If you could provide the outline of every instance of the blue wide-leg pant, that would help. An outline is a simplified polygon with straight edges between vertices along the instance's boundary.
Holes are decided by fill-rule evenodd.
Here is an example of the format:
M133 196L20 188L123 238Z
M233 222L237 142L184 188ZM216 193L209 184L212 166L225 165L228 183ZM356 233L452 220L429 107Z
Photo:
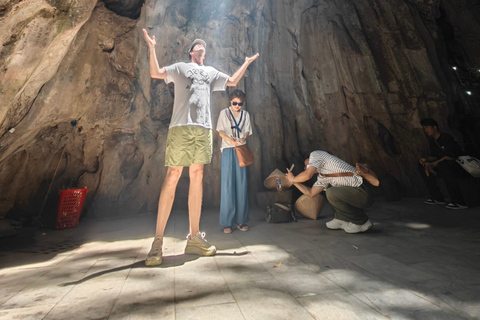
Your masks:
M221 194L220 215L219 222L222 227L230 227L236 224L246 224L249 220L248 195L247 167L240 167L238 161L236 152L234 148L224 148L222 152L221 169Z

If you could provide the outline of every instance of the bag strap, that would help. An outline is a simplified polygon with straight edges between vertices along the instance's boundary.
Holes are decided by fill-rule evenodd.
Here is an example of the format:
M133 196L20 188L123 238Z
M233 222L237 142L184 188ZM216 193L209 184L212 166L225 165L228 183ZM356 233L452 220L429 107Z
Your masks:
M231 128L233 133L235 137L240 138L240 134L245 124L245 121L243 118L243 110L240 110L240 118L238 122L238 124L230 108L227 108L226 113L227 111L227 116L229 120L231 123ZM241 127L240 125L242 122L243 119L243 125Z
M240 145L234 146L234 148L235 150L240 149L248 149L248 146L245 144ZM242 150L245 151L247 150Z
M354 176L354 173L352 172L341 172L339 173L324 174L320 174L321 176L326 177L339 177Z
M281 208L286 211L291 211L291 208L288 207L280 203L274 203L273 205L277 206L277 207Z

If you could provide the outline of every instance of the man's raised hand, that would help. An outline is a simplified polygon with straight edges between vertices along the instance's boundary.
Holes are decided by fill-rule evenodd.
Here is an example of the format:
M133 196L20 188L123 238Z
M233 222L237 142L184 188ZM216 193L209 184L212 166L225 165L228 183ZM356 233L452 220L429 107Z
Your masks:
M291 173L291 169L287 168L286 171L287 169L287 173L285 175L288 181L291 181L289 182L293 183L294 176L292 172ZM293 165L292 168L293 170Z
M251 57L247 57L245 58L245 62L251 63L252 62L258 58L259 57L259 53L255 54L255 55Z
M146 29L143 29L143 32L148 45L151 47L154 47L156 44L155 36L152 36L152 38L149 37L147 32Z

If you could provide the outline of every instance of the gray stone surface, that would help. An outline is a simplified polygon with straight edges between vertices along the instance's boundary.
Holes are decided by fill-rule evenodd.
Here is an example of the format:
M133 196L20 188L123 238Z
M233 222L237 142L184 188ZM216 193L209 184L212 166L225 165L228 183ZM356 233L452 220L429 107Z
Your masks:
M201 257L183 254L188 227L186 211L174 211L167 226L164 242L164 262L160 267L148 268L143 265L153 237L155 216L149 214L115 221L82 220L76 228L63 230L41 229L30 235L7 239L0 244L0 319L255 319L480 319L480 261L478 232L480 208L452 212L440 206L423 205L423 200L409 198L397 203L384 202L380 199L368 212L375 226L365 234L349 235L342 231L326 229L325 222L331 219L331 213L325 214L317 221L305 219L285 224L267 224L263 219L263 211L251 210L250 232L235 231L227 236L218 225L218 209L204 209L201 228L207 232L207 239L219 248L215 257Z
M207 45L206 64L232 75L249 55L261 53L237 86L247 93L245 108L252 115L253 133L248 142L256 161L249 169L249 195L253 204L256 193L264 191L263 181L276 167L283 171L293 163L301 170L306 154L316 149L328 150L352 164L364 157L381 176L387 173L401 182L409 196L425 193L416 165L427 144L418 119L436 117L442 128L462 138L473 153L480 153L478 73L480 58L479 0L283 0L218 0L200 1L178 0L0 0L0 217L25 218L37 215L53 179L53 186L46 208L53 212L56 206L55 190L72 186L89 187L85 205L89 214L103 217L133 216L156 209L158 196L166 169L164 165L166 138L174 101L172 85L151 80L148 69L148 51L141 31L144 27L157 39L156 53L161 66L187 60L186 49L194 38L206 39ZM211 165L205 169L204 204L214 208L220 202L220 137L214 132L214 153ZM220 110L228 106L228 91L212 94L212 117L215 124ZM185 207L189 175L184 172L175 201ZM467 87L462 88L456 75L467 76L472 70L471 81L462 77ZM452 64L458 65L458 74L453 71ZM467 88L474 94L466 95Z

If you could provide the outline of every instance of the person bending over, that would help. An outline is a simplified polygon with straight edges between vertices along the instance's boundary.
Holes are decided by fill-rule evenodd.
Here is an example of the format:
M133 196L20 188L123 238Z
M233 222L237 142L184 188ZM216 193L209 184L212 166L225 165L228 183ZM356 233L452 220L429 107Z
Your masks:
M325 151L317 150L319 151L313 151L305 161L305 170L296 176L287 168L286 178L304 194L313 197L325 190L327 199L334 208L334 219L326 223L327 228L332 229L341 229L348 233L360 233L369 230L373 225L366 214L364 209L371 206L374 201L373 193L370 185L379 186L379 181L374 173L365 164L358 164L354 167L337 157L332 155ZM311 179L316 174L318 174L317 180L311 188L301 183ZM369 184L365 183L364 180L368 180Z

